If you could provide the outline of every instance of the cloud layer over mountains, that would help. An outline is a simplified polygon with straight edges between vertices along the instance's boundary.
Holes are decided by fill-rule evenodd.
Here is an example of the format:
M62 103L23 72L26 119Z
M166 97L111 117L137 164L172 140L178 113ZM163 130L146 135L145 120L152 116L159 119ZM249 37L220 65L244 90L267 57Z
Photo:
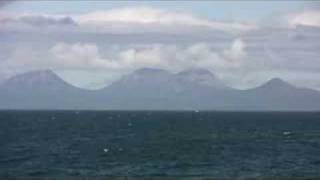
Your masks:
M91 88L92 83L102 86L109 83L117 77L127 74L137 69L145 67L154 67L176 72L193 67L206 68L213 72L229 85L240 88L252 87L274 77L280 77L294 84L311 88L320 89L320 78L319 80L320 60L320 12L316 9L310 9L283 15L283 22L279 25L271 25L212 20L182 12L174 12L148 7L131 7L79 14L31 14L0 12L0 82L14 74L37 69L52 69L74 84L84 87ZM88 76L88 72L98 72L86 81L84 76ZM68 76L73 72L77 72L79 76Z

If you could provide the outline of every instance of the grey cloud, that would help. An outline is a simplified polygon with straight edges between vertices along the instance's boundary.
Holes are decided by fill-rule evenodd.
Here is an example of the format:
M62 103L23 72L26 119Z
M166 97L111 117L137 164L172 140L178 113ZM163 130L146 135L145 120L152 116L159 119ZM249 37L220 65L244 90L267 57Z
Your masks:
M204 18L197 17L191 14L182 13L168 11L147 7L133 7L131 8L122 8L96 12L91 12L80 15L70 15L66 17L61 17L61 15L56 15L28 14L28 15L16 13L11 14L7 14L7 18L1 18L3 23L8 24L13 23L20 23L37 27L40 26L75 24L79 25L78 31L84 32L103 33L127 34L146 33L175 34L173 35L185 34L191 37L196 33L199 37L203 34L207 35L211 34L215 34L219 37L220 34L224 34L237 35L257 28L255 24L246 24L235 22L219 21L215 21ZM10 26L11 30L29 30L33 27L20 27L16 24L14 26ZM0 27L2 30L6 27ZM59 31L63 31L60 28Z
M74 25L76 24L74 20L73 19L69 17L55 18L50 18L42 16L24 16L26 17L21 17L20 20L21 21L25 23L31 24L37 26L57 25Z
M38 16L29 15L27 16L23 16L15 18L9 17L5 17L7 18L0 19L0 23L4 24L17 23L21 23L29 25L38 27L39 26L48 26L55 25L53 26L64 25L76 25L76 22L70 17L55 17L57 18L43 16L37 15Z
M4 5L8 5L8 4L13 2L16 0L0 0L0 8L6 6Z
M255 61L259 62L261 66L267 69L274 69L272 70L282 69L294 71L319 71L320 67L319 59L320 53L318 50L320 47L320 28L300 26L292 29L291 28L285 29L267 29L268 33L259 33L248 35L244 38L248 44L248 49L249 53Z
M318 1L313 1L309 2L305 2L305 3L304 7L308 9L320 10L320 2Z

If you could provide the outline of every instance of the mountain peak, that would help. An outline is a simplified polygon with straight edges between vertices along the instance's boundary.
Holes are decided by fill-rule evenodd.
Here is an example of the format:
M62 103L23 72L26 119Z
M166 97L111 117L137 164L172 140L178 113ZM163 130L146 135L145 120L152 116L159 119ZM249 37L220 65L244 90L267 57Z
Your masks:
M53 71L49 69L44 69L46 70L38 70L30 71L22 74L20 75L26 76L30 76L45 77L53 77L57 76Z
M140 69L136 69L138 70L134 71L134 74L144 74L159 73L168 73L168 72L162 69L152 68L142 68Z
M185 75L187 74L191 75L189 74L204 75L209 75L214 76L209 70L202 68L191 68L193 69L188 69L183 71L177 74Z
M283 80L279 78L272 78L272 79L268 81L260 87L267 88L279 88L294 87L294 86Z
M14 76L10 78L5 82L3 84L4 87L12 87L16 88L18 87L33 88L37 87L42 86L49 88L53 88L60 87L68 84L63 80L51 70L34 70L36 71L31 71Z
M208 70L203 68L192 68L194 69L189 69L181 72L176 75L181 78L190 82L193 82L198 84L212 87L216 88L221 89L227 88L227 86L219 79L212 73Z
M8 80L19 81L26 80L26 78L28 78L40 81L54 80L61 79L51 70L34 70L36 71L31 71L20 74L13 77Z

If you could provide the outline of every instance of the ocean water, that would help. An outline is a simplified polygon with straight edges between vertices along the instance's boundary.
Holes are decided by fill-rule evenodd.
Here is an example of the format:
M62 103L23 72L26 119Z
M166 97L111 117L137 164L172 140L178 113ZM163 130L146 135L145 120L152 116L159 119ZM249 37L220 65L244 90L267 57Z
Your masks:
M320 177L320 113L312 112L299 112L294 113L284 112L172 112L150 111L0 111L0 178L29 177L112 177L116 178L125 177L152 179L153 178L164 179L168 178L177 179L227 178L294 177Z

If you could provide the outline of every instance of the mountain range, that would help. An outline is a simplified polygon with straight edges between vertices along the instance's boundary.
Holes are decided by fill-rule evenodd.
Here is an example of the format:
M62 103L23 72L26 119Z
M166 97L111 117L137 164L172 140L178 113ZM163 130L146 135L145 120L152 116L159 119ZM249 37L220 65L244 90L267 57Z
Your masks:
M89 90L83 89L70 85L62 79L51 70L41 70L29 72L12 77L1 84L0 85L0 109L69 109L108 110L214 110L237 111L316 111L320 110L320 92L315 90L304 88L299 88L284 81L278 78L273 79L258 87L245 90L239 90L227 86L212 73L205 69L190 69L177 73L173 73L160 69L144 68L137 70L106 87L98 90Z

